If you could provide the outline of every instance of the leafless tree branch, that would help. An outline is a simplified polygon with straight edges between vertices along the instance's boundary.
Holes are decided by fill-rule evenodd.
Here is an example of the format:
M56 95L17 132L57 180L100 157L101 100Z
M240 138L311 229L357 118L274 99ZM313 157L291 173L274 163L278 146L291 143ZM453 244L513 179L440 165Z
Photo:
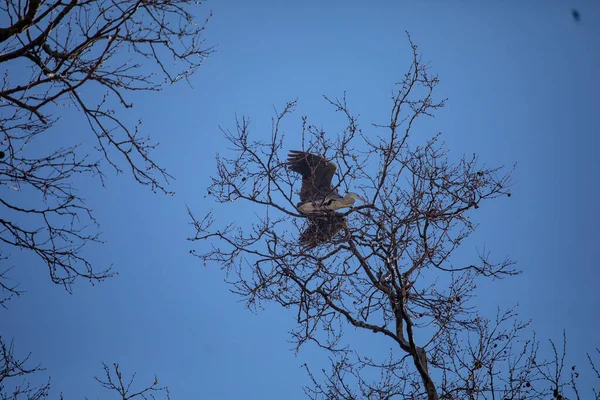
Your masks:
M13 342L6 343L0 335L0 400L38 400L50 398L51 386L50 378L46 383L39 385L30 384L29 380L45 369L39 365L30 367L30 354L23 358L16 356ZM114 393L114 397L123 400L128 400L137 398L146 400L151 399L170 399L168 388L160 385L156 375L151 383L144 387L134 385L135 373L129 378L124 377L120 365L116 363L111 366L103 363L104 378L95 377L96 381L104 388ZM61 393L60 400L64 399Z
M164 398L168 400L170 399L168 388L159 386L159 379L155 376L152 383L144 388L140 389L136 389L132 388L136 374L134 373L129 380L123 378L123 374L118 363L114 363L111 369L107 364L103 363L104 374L104 378L95 377L95 379L102 387L118 393L123 400L127 400L136 398L147 399L156 399L158 395L165 396Z
M3 1L0 8L9 26L0 27L0 63L5 70L0 88L0 259L9 259L11 249L27 250L37 255L47 266L52 280L69 289L78 276L96 283L113 275L110 268L95 269L82 253L86 244L100 241L92 212L78 192L74 181L81 176L95 177L103 185L105 161L118 173L129 170L137 182L159 192L168 193L169 173L152 158L152 151L158 144L141 131L139 122L133 126L123 121L120 112L133 106L128 98L135 92L158 91L165 85L189 79L213 50L205 46L203 35L208 19L198 24L192 12L193 0L72 0L68 1L39 0L24 2ZM74 144L64 147L48 145L47 133L53 130L60 115L59 109L69 106L83 113L95 140L90 141L84 134ZM89 156L94 146L100 157Z

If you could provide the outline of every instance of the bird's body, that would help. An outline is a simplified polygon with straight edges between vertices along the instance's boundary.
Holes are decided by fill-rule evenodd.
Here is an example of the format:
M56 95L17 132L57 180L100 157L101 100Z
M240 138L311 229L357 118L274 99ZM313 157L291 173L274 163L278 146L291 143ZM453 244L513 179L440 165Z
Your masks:
M300 202L297 206L297 209L304 214L312 214L333 211L343 208L352 207L357 199L364 201L360 196L355 193L348 193L342 197L333 186L331 182L337 168L335 163L321 156L309 153L292 150L289 154L287 163L292 171L299 173L303 178L300 193Z
M331 183L337 167L333 162L321 156L304 152L292 150L289 154L287 163L291 171L299 173L302 177L302 186L300 192L300 202L296 207L299 212L307 216L310 226L300 235L300 242L311 248L330 241L337 232L342 229L346 222L345 216L334 211L344 208L352 207L357 199L364 201L357 193L348 193L344 196L340 195Z
M342 208L351 207L354 205L356 199L360 199L360 197L354 193L349 193L343 197L336 193L331 195L330 195L321 200L310 201L298 203L297 208L299 211L305 214L321 214L325 211L334 211Z

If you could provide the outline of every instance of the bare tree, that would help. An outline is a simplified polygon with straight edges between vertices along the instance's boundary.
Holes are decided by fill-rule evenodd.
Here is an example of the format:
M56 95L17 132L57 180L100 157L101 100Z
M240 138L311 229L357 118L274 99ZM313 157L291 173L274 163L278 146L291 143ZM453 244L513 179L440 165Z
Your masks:
M4 400L13 399L28 399L35 400L47 398L49 394L50 386L50 381L40 385L31 385L25 377L32 375L43 370L40 365L31 367L27 365L29 361L29 356L21 359L16 356L13 342L6 343L3 339L0 335L0 399ZM14 387L11 382L15 382Z
M208 19L196 24L191 7L199 2L192 0L44 0L14 1L4 0L0 7L6 27L0 28L0 64L5 70L0 91L0 260L9 259L11 249L22 249L36 254L48 268L52 281L69 289L77 276L96 282L111 276L111 270L96 270L81 252L86 244L100 241L92 213L76 190L74 181L78 175L97 177L102 184L106 166L118 172L128 169L138 183L169 195L167 185L171 177L165 169L153 160L151 152L157 144L140 130L140 122L132 126L121 119L119 112L132 107L127 95L141 91L158 91L166 84L172 84L190 77L212 51L204 45L203 34ZM71 106L84 116L89 126L72 128L91 131L76 138L76 142L65 146L48 147L47 134L56 123L64 106ZM3 299L19 293L15 285L1 284ZM93 145L99 156L89 155ZM0 277L6 282L5 270Z
M45 370L40 365L34 366L28 366L30 355L24 358L16 357L13 342L7 343L0 337L0 400L37 400L50 398L51 386L50 378L45 383L38 385L31 384L28 380ZM115 398L126 400L138 398L145 399L170 398L168 388L159 385L159 379L155 376L151 384L141 388L134 385L135 373L128 379L124 377L119 364L115 363L111 367L103 363L104 376L94 378L102 387L118 394ZM62 393L59 399L63 399Z
M480 251L476 262L468 263L452 257L456 249L476 229L469 216L490 199L509 195L511 169L485 166L474 156L452 161L438 135L425 139L414 132L419 118L431 115L445 103L432 97L438 81L411 41L412 59L411 66L393 91L389 119L364 130L348 105L345 94L341 99L324 98L345 119L345 128L336 135L327 134L302 117L302 150L326 157L337 164L336 189L356 192L368 201L343 213L349 222L327 243L319 246L303 246L300 239L307 226L306 218L296 210L298 176L287 168L285 158L289 149L282 125L286 117L297 107L292 101L273 119L270 141L252 141L247 118L238 119L235 131L222 129L234 152L230 157L217 156L217 171L207 192L219 203L230 203L255 211L256 218L251 227L239 226L234 222L217 224L212 212L198 217L188 210L195 233L190 239L204 245L191 251L205 263L217 263L226 270L228 282L251 310L268 300L295 310L298 324L292 332L297 351L309 341L330 353L331 366L320 379L306 366L314 385L304 390L311 399L405 399L547 398L535 387L542 361L535 364L538 342L527 334L527 323L520 323L513 309L499 310L496 318L487 319L480 315L472 300L478 279L502 279L519 273L508 258L493 262L489 250ZM365 354L356 341L348 340L347 327L354 331L370 332L388 338L391 348L390 355Z
M169 391L167 387L160 386L158 378L155 376L151 384L145 387L140 389L132 387L136 374L134 373L130 379L124 379L119 364L115 363L110 367L105 363L103 363L104 376L103 378L95 377L95 380L104 388L118 393L120 399L127 400L136 398L147 399L156 399L158 394L161 398L170 399Z

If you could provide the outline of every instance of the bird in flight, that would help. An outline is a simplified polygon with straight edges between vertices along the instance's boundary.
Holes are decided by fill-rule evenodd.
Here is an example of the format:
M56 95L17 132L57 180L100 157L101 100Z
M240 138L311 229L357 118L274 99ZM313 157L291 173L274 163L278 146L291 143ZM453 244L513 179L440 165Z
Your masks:
M302 184L300 192L300 202L296 207L298 211L306 216L309 222L309 227L300 235L300 242L311 248L327 242L345 225L346 220L344 216L334 211L344 208L352 207L356 200L366 201L356 193L349 192L344 196L340 195L331 182L337 168L335 163L321 156L301 151L291 150L288 156L287 164L290 170L302 175Z
M298 211L304 214L311 214L315 213L320 214L326 211L334 211L339 209L353 206L356 200L366 201L356 193L349 192L345 196L341 196L333 186L331 182L337 168L335 163L321 156L309 153L293 150L291 150L288 156L288 165L291 170L300 174L303 178L300 193L300 202L297 206Z

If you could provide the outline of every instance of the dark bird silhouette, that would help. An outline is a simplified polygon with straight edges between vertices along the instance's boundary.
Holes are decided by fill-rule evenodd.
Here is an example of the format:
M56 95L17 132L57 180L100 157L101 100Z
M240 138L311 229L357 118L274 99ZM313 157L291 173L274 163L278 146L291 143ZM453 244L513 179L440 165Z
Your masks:
M343 208L352 207L356 200L366 201L357 194L350 192L342 197L332 185L332 179L337 168L335 163L321 156L305 152L292 150L289 154L287 163L290 170L300 174L303 178L300 193L300 202L296 207L300 213L306 215L309 224L307 229L300 236L300 242L311 248L330 241L336 233L344 227L347 219L342 215L334 211Z
M580 22L580 14L577 9L572 9L572 15L576 23Z
M287 164L291 170L300 174L303 178L300 193L300 203L297 204L297 209L304 214L308 214L315 213L319 214L327 210L336 210L347 207L352 207L357 199L364 202L365 200L355 193L350 192L342 197L332 185L331 182L337 168L335 164L321 156L304 152L292 150L289 154Z

